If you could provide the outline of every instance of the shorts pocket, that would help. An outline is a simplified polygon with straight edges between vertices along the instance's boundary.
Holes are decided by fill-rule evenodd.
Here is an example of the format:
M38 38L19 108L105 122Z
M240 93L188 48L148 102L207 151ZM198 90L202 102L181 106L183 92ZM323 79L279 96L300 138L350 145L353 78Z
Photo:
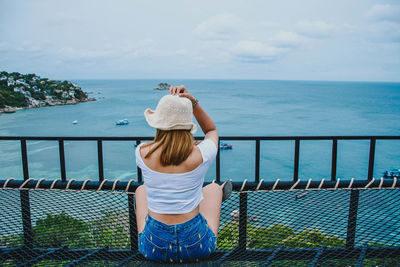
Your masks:
M215 236L211 231L210 229L207 229L206 233L202 236L200 234L194 238L198 238L198 241L193 242L189 245L184 246L184 248L190 261L196 261L196 262L202 259L207 257L215 251L215 240L216 242Z
M139 237L139 252L147 259L155 261L160 261L165 262L167 257L167 247L162 247L155 244L144 234Z

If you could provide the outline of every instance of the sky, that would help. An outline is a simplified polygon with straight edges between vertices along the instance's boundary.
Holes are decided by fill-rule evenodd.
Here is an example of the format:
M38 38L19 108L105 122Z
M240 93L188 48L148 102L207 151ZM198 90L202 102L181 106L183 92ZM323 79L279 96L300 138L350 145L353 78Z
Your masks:
M371 81L400 82L400 1L396 0L255 0L204 0L200 1L178 0L141 1L133 0L94 1L84 0L28 0L24 1L0 0L0 69L10 72L35 73L43 77L63 79L237 79L294 80Z

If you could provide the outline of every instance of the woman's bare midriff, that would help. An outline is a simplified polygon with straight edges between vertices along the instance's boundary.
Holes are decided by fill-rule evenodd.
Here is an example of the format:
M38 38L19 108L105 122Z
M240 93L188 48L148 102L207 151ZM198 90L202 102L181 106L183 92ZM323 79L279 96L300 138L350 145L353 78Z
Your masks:
M153 212L149 210L149 215L153 218L159 221L168 225L179 224L186 222L195 217L199 212L199 207L196 208L196 209L188 213L182 214L161 214Z

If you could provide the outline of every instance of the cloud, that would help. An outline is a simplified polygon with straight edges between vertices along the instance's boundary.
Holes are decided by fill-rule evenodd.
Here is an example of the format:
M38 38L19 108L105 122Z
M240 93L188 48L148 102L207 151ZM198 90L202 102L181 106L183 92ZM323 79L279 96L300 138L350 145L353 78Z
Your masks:
M383 5L379 4L374 6L368 11L367 16L370 19L376 21L399 22L400 22L400 5L395 5L385 4Z
M337 32L338 30L337 26L323 21L301 21L297 23L296 22L295 28L298 33L308 37L315 38L323 38L328 37Z
M39 52L43 50L41 46L35 43L28 41L24 41L19 43L3 42L0 42L0 51L5 52Z
M365 34L367 38L375 42L384 43L382 42L396 43L400 43L400 5L392 5L386 4L384 5L375 5L367 12L366 17L372 22L365 28Z
M227 40L232 38L238 31L243 21L238 17L234 15L230 14L221 14L214 17L208 19L197 25L193 32L197 36L202 39L209 40Z
M277 59L280 55L284 53L284 49L269 45L265 43L256 41L239 41L231 50L231 54L237 61L249 63L264 63L273 61Z
M309 40L303 36L293 32L281 31L274 36L269 40L276 46L284 48L294 48L299 47L306 43Z
M285 31L281 31L276 34L270 38L264 41L250 40L241 41L236 43L230 50L231 55L233 59L240 62L261 64L259 63L266 63L278 60L281 57L297 49L302 47L309 42L309 39L296 33L292 32Z
M366 32L367 38L373 41L382 43L384 42L395 43L399 43L400 41L400 23L388 22L389 21L384 21L379 23L371 25L367 28Z
M123 59L124 61L132 59L139 59L157 57L159 58L173 56L185 56L189 54L189 51L185 49L160 49L156 47L156 42L148 38L133 43L111 44L106 44L100 47L92 48L83 48L68 46L63 47L58 50L58 54L64 59L76 61L89 60L102 60L111 59L109 60Z

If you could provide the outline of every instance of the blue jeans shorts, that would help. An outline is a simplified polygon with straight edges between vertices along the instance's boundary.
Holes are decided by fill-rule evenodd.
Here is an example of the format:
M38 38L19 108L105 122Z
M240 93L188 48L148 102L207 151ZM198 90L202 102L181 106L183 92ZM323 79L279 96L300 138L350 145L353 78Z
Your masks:
M207 257L216 250L216 236L209 227L205 218L199 213L196 216L188 221L181 224L168 225L156 220L147 214L145 229L139 234L138 241L139 252L144 255L146 259L162 262L180 263L185 262L195 262Z

